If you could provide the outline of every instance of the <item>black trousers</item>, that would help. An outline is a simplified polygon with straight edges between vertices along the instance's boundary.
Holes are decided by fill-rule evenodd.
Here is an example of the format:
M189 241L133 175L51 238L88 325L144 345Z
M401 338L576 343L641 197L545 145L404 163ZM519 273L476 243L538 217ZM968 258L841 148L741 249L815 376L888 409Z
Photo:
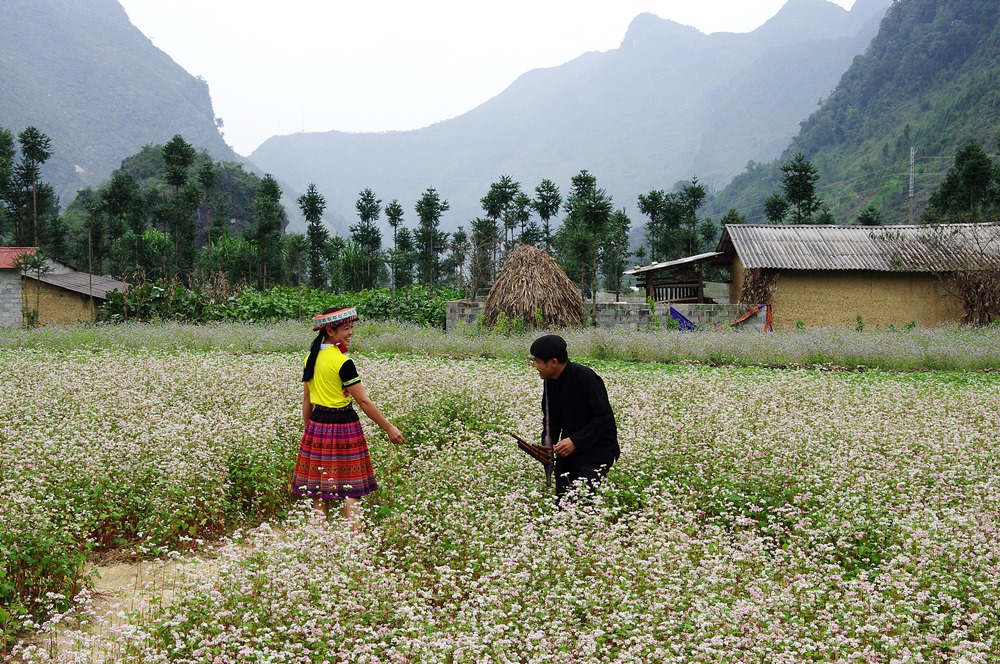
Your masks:
M587 462L576 464L570 463L571 459L561 464L558 460L555 466L556 482L556 495L561 498L575 483L581 483L587 493L592 493L606 475L614 460L613 460L596 463Z

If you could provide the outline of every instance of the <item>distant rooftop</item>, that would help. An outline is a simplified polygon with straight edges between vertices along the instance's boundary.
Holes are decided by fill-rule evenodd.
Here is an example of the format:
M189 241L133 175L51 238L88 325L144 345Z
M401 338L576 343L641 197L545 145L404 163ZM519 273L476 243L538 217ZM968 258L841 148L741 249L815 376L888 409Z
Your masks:
M24 253L33 254L35 253L36 249L35 247L0 247L0 269L9 269L14 268L14 261L16 257Z
M106 299L107 293L113 291L124 292L127 286L126 282L121 281L108 277L96 275L91 275L85 272L69 272L44 274L39 277L38 281L85 295L91 295L95 298ZM35 279L34 275L29 273L28 278Z
M951 224L940 226L909 225L901 226L756 225L726 225L718 246L723 262L730 263L737 254L745 268L820 270L851 270L927 272L1000 265L1000 224Z
M631 270L625 271L624 274L633 275L686 265L699 263L722 255L722 252L709 252L706 253L665 262L654 262L646 266L636 266Z

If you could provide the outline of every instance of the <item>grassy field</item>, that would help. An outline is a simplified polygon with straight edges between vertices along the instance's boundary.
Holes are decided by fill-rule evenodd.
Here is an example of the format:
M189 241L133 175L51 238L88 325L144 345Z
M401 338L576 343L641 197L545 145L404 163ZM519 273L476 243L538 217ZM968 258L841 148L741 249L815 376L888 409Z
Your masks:
M797 366L823 368L847 367L906 371L911 370L1000 370L1000 326L973 328L953 326L930 329L880 330L867 328L862 332L839 328L821 328L763 334L733 331L691 333L664 330L576 329L562 331L574 357L647 363L692 363L739 366ZM0 349L155 351L170 353L182 351L220 351L233 353L300 352L312 339L307 322L287 321L265 325L235 324L186 325L173 323L80 326L72 328L51 327L38 329L0 328ZM525 357L533 335L493 335L473 327L449 334L437 329L406 324L362 322L353 349L362 353L417 354L457 358L481 357L519 359Z
M13 648L23 661L229 662L233 661L362 662L820 662L991 661L1000 656L1000 441L1000 376L985 370L998 363L994 331L806 332L781 336L578 332L568 335L571 352L604 375L617 416L623 453L594 504L556 510L539 465L519 452L503 431L534 437L540 426L540 380L524 360L530 339L451 334L393 326L364 326L356 338L356 363L371 394L409 438L405 446L393 446L365 419L381 489L366 502L361 536L336 519L320 527L286 493L300 430L298 377L309 332L290 325L197 328L166 326L8 332L0 340L0 439L0 591L5 649L11 652L14 633L58 631L71 645L57 654L37 645ZM102 551L140 558L195 555L217 540L211 574L193 575L172 589L173 602L124 612L103 632L72 631L65 622L88 603L84 562ZM922 363L964 370L918 371Z

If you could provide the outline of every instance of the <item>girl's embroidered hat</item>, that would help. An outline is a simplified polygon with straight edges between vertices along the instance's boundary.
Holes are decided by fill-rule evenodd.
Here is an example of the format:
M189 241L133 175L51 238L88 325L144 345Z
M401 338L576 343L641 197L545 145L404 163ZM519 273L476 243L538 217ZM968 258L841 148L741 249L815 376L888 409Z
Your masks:
M313 328L314 332L331 325L338 326L347 322L360 320L355 307L350 307L336 310L331 312L317 315L312 318Z

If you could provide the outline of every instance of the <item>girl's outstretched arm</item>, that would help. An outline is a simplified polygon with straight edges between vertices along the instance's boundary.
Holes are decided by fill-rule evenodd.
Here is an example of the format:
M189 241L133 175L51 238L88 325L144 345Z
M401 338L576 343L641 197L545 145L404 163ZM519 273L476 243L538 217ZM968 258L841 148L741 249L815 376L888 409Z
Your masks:
M404 443L405 439L399 429L390 423L382 414L368 395L362 383L358 382L351 385L346 388L348 392L354 399L368 417L385 431L391 442L396 443Z

